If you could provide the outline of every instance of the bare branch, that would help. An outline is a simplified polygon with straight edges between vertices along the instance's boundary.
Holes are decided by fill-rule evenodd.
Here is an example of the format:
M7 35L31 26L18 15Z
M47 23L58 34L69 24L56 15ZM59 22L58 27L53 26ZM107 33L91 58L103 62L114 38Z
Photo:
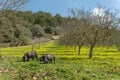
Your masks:
M29 0L0 0L0 10L15 10L20 8L26 4Z

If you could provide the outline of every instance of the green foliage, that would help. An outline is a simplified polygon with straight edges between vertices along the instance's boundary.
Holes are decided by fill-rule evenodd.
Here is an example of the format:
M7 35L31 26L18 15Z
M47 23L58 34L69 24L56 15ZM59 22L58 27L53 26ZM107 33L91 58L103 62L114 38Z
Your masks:
M32 11L26 11L22 12L24 11L20 11L16 13L16 16L22 19L23 20L24 20L30 23L34 23L35 19Z
M1 18L0 19L0 39L1 37L0 43L5 43L10 42L14 34L13 32L13 28L10 22L7 18L3 17Z
M53 34L56 35L61 35L62 31L60 27L55 27L53 30Z
M33 24L40 24L42 26L55 26L54 21L55 21L51 14L46 12L38 11L40 12L35 13L34 15L35 19L35 23Z
M52 34L53 30L51 27L46 27L45 29L45 33Z
M23 45L28 45L30 43L29 38L25 37L27 36L21 35L19 36L20 42L20 44Z
M35 24L37 25L33 25L31 28L31 30L33 38L38 37L39 38L44 36L45 34L43 28L39 25Z
M59 25L62 25L63 21L63 19L61 15L60 14L56 14L54 17L57 21L58 26Z
M47 38L51 39L51 37L53 34L58 35L60 35L61 25L60 27L61 23L60 23L63 17L59 16L61 15L52 16L52 14L50 13L39 11L34 13L30 11L23 11L7 10L4 10L0 11L0 13L4 14L5 15L0 15L0 42L1 44L8 43L11 45L9 46L15 46L30 44L33 39Z

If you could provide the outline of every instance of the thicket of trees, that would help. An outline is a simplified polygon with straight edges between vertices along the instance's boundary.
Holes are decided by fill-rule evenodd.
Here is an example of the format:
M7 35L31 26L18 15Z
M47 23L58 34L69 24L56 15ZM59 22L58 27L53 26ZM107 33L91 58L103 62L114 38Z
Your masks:
M64 19L60 14L56 14L54 17L51 13L39 11L34 13L31 11L21 11L25 5L30 1L28 0L0 0L0 47L7 46L13 46L26 45L35 42L47 41L53 38L50 36L55 35L59 35L61 30L61 27L60 27L64 21Z
M96 45L100 45L111 46L116 45L120 50L120 34L119 36L120 28L119 30L120 23L120 19L119 12L120 11L111 9L103 8L99 6L98 9L103 9L103 11L102 13L98 12L98 15L94 14L92 10L78 9L70 9L69 11L71 15L70 16L66 22L66 24L64 26L64 30L63 30L64 32L60 39L61 44L63 44L69 46L78 46L78 55L80 55L80 50L83 45L88 45L90 47L89 54L89 58L92 58L93 54L93 50L95 46Z
M64 18L60 16L62 15L57 14L54 16L50 13L40 11L38 12L32 13L34 12L28 11L24 11L8 10L1 10L0 12L3 13L4 13L4 15L0 15L0 41L1 45L3 43L7 43L8 45L8 42L10 46L14 46L30 44L31 40L38 38L52 39L51 38L51 36L54 35L59 35L60 33L61 26L63 22Z

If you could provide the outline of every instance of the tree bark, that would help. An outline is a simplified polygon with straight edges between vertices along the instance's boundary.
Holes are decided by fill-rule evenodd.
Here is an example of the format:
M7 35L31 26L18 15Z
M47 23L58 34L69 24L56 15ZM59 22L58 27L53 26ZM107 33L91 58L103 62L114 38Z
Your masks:
M33 42L32 47L32 51L34 51L34 46L35 44Z
M75 52L76 50L76 46L73 46L74 50Z
M120 46L117 46L118 50L119 52L120 50Z
M78 46L78 55L80 55L81 47L83 46Z
M95 44L90 44L90 46L89 57L91 59L93 55L93 51Z

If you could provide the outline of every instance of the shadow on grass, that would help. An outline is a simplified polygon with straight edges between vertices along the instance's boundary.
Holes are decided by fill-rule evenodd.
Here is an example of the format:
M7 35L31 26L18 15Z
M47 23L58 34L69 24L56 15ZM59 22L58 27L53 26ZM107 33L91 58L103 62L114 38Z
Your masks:
M107 50L109 51L104 51L107 52L120 52L116 50Z

